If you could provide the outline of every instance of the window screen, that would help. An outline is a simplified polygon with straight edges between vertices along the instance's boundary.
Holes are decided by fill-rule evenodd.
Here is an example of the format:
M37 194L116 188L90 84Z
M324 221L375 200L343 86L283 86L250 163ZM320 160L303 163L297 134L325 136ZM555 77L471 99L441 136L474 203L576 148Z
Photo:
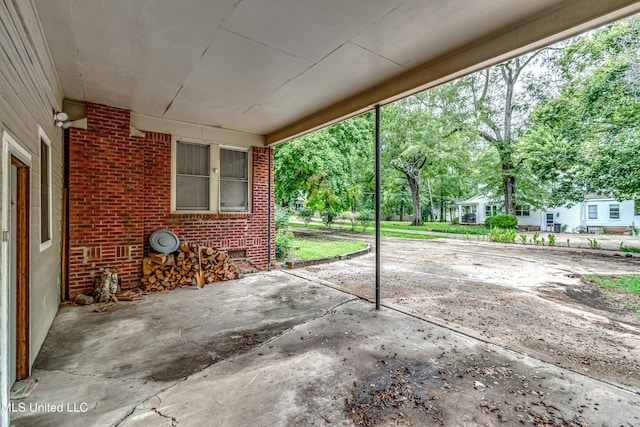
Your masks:
M224 212L244 212L248 211L248 196L249 192L248 165L248 152L220 148L220 210Z
M610 206L609 204L610 212L610 219L619 219L620 217L620 215L619 204L611 204Z
M210 193L210 146L206 145L181 142L177 142L176 147L176 210L210 210L210 205L209 197Z
M588 218L591 219L597 219L597 205L588 205Z

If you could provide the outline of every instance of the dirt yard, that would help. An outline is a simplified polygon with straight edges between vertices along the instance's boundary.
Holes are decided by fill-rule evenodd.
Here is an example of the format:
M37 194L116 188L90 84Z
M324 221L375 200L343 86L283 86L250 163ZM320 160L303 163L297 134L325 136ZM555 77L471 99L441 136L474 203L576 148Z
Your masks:
M640 257L613 256L607 251L593 252L564 248L546 248L449 239L422 240L382 238L382 302L450 328L500 346L635 392L640 392L640 299L631 300L583 281L582 276L589 273L608 274L640 273ZM331 282L364 297L375 298L374 253L351 260L307 267L302 270L303 274Z

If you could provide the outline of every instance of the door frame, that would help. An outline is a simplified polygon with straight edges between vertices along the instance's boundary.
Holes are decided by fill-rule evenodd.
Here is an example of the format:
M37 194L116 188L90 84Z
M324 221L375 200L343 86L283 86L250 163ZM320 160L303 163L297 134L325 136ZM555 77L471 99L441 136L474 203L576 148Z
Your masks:
M25 195L19 202L24 215L19 221L18 229L22 235L22 249L19 253L17 261L21 271L17 271L18 287L18 300L19 304L18 311L17 341L21 341L21 345L16 348L17 357L16 372L18 378L29 375L30 367L30 307L29 303L30 279L29 257L30 251L29 231L31 222L29 197L31 184L31 156L8 131L4 130L2 136L2 198L0 240L3 255L0 260L0 335L3 341L0 347L0 363L2 368L0 378L0 404L7 404L9 400L9 379L8 375L10 364L8 347L17 345L9 342L9 298L10 240L9 236L10 228L10 172L12 164L18 166L19 182L19 190Z

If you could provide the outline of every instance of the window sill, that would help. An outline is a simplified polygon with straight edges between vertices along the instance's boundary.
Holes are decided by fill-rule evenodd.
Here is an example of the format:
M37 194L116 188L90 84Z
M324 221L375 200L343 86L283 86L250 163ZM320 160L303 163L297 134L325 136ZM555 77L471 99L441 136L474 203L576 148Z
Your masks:
M173 212L169 215L171 219L180 220L210 220L214 221L221 220L234 220L247 219L252 218L253 214L249 212L241 213L203 213L181 212Z

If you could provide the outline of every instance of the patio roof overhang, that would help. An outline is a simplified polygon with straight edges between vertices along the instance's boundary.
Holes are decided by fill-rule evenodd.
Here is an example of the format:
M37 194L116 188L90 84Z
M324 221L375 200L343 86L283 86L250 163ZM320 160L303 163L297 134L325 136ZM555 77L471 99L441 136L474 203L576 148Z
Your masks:
M165 131L185 123L247 134L264 145L277 144L316 129L467 74L609 22L640 12L639 0L547 0L525 1L501 0L267 0L191 0L186 2L122 0L34 0L64 98L92 102L130 109L141 122L156 124Z

